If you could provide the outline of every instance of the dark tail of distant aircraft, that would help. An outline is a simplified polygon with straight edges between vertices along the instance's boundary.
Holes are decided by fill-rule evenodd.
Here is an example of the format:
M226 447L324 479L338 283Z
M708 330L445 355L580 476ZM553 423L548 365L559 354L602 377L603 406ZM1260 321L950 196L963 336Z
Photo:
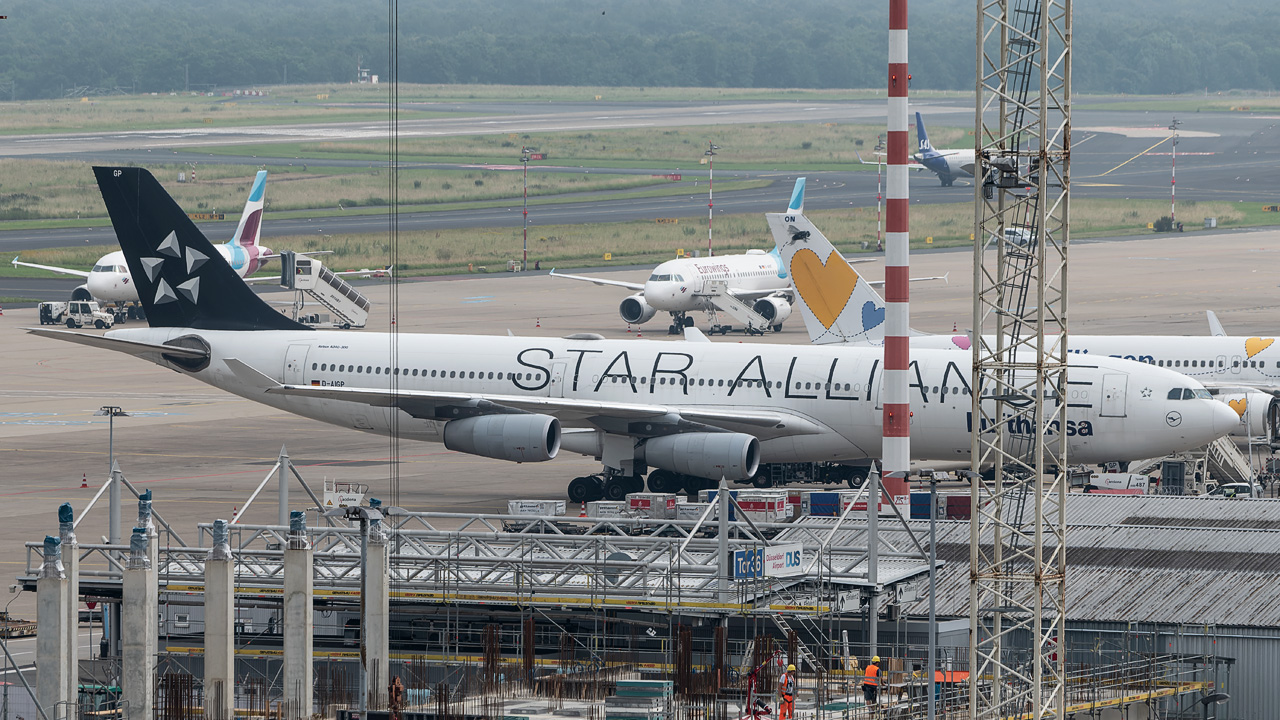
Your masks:
M920 113L916 111L915 115L918 140L918 150L922 158L937 154L937 152L930 143L925 126Z
M257 296L230 266L147 169L131 167L94 167L96 178L149 323L153 327L186 327L211 330L305 330L309 328L286 318Z

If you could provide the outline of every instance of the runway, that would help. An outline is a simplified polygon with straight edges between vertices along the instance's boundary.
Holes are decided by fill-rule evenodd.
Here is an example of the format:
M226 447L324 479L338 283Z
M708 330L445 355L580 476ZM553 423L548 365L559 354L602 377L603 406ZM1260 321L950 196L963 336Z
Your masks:
M324 477L370 483L372 495L410 509L500 511L508 498L562 498L567 479L599 470L594 460L566 454L551 462L517 465L453 453L438 446L404 441L395 457L400 479L399 498L390 493L388 462L393 449L389 439L301 419L217 390L179 374L124 355L32 337L20 329L37 323L33 309L7 310L0 319L0 378L0 460L6 467L0 514L9 542L0 547L0 570L15 575L26 565L21 543L56 531L56 505L69 500L78 513L88 502L107 472L108 426L92 412L102 405L120 405L133 416L115 420L115 454L128 478L140 488L155 490L157 510L185 535L193 535L195 522L230 517L268 471L283 444L317 491ZM1280 231L1255 231L1206 236L1151 237L1083 243L1072 249L1071 318L1073 332L1207 335L1206 308L1215 310L1230 334L1273 336L1278 308L1275 266L1280 247ZM633 337L615 311L625 292L537 275L503 274L405 283L400 286L399 331L554 336L593 331L614 338ZM912 272L931 276L951 272L951 283L919 283L912 287L912 326L927 332L964 331L970 323L970 253L955 251L914 254ZM794 317L781 333L759 338L728 336L715 343L807 342L802 323ZM388 328L387 285L364 286L375 306L369 332ZM78 533L82 543L97 542L106 529L106 508L96 507ZM248 509L246 522L272 522L275 508L265 500ZM642 327L644 339L667 341L660 318ZM17 616L33 617L34 599L23 595L12 606ZM611 271L619 279L642 280L648 269ZM861 265L869 279L879 279L879 266ZM82 474L92 487L80 489Z
M639 108L618 104L584 111L582 103L537 105L537 114L520 104L449 105L462 110L505 111L512 114L402 122L403 137L501 132L546 132L552 129L605 130L623 123L651 127L772 122L883 122L884 106L879 100L841 103L670 104ZM85 160L101 163L227 162L278 167L298 164L296 157L272 157L271 142L371 134L380 126L357 123L187 131L0 137L0 155ZM1218 112L1183 114L1177 164L1179 203L1211 200L1280 203L1280 136L1274 115ZM1172 161L1168 141L1145 154L1173 118L1156 113L1108 110L1105 102L1095 102L1075 111L1072 156L1072 193L1076 198L1168 199ZM681 194L657 198L635 197L643 192L577 195L540 198L529 212L532 226L646 220L667 217L698 217L706 212L705 171L691 158L692 169L682 169ZM787 199L795 176L810 176L806 200L810 210L876 205L875 171L778 171L769 168L722 170L717 179L771 179L770 187L715 194L717 213L776 212ZM479 207L399 214L400 230L412 231L521 225L520 202L515 197L502 207ZM104 228L0 231L0 253L75 245L114 245L113 232ZM385 214L328 218L264 219L263 236L383 232L388 225ZM919 203L972 202L972 180L944 189L930 172L911 173L912 201ZM916 104L934 125L968 125L972 112L955 103ZM257 144L261 152L249 157L199 154L201 144ZM638 169L566 168L574 172L671 173L670 166ZM234 222L200 224L211 239L231 234ZM336 165L369 166L368 161L332 161ZM1185 218L1201 221L1192 207L1184 205ZM307 160L310 165L325 166L331 161Z

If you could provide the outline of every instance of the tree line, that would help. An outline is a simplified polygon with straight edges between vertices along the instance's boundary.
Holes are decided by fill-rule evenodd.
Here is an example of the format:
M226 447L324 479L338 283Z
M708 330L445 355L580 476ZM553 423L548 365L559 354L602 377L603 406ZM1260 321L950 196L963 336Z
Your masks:
M0 99L54 98L72 88L120 88L142 92L287 83L325 83L353 81L358 63L387 79L394 63L403 82L549 85L864 88L884 85L887 44L887 2L812 0L427 0L399 3L399 64L388 53L388 0L277 0L273 2L170 0L10 0L0 27ZM1280 86L1280 49L1274 41L1271 0L1240 0L1206 3L1195 0L1075 0L1073 82L1077 92L1157 94L1238 89L1270 90ZM911 0L911 85L921 89L970 90L974 85L976 3L969 0Z

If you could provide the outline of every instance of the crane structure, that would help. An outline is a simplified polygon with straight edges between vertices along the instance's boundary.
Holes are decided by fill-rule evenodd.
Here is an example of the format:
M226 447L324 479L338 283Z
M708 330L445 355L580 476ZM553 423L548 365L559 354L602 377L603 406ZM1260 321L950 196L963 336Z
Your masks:
M970 611L970 718L1062 718L1064 707L1064 653L1057 652L1066 614L1065 504L1067 485L1067 269L1069 234L1071 0L977 0L976 132L972 412L972 489Z

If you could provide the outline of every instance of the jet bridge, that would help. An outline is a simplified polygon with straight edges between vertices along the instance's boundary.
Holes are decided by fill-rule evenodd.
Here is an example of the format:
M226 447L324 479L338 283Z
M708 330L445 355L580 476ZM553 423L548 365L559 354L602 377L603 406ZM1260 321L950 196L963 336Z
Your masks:
M314 257L301 256L291 251L282 251L281 256L281 286L306 294L323 306L336 318L335 325L345 328L366 326L371 305L367 298Z

